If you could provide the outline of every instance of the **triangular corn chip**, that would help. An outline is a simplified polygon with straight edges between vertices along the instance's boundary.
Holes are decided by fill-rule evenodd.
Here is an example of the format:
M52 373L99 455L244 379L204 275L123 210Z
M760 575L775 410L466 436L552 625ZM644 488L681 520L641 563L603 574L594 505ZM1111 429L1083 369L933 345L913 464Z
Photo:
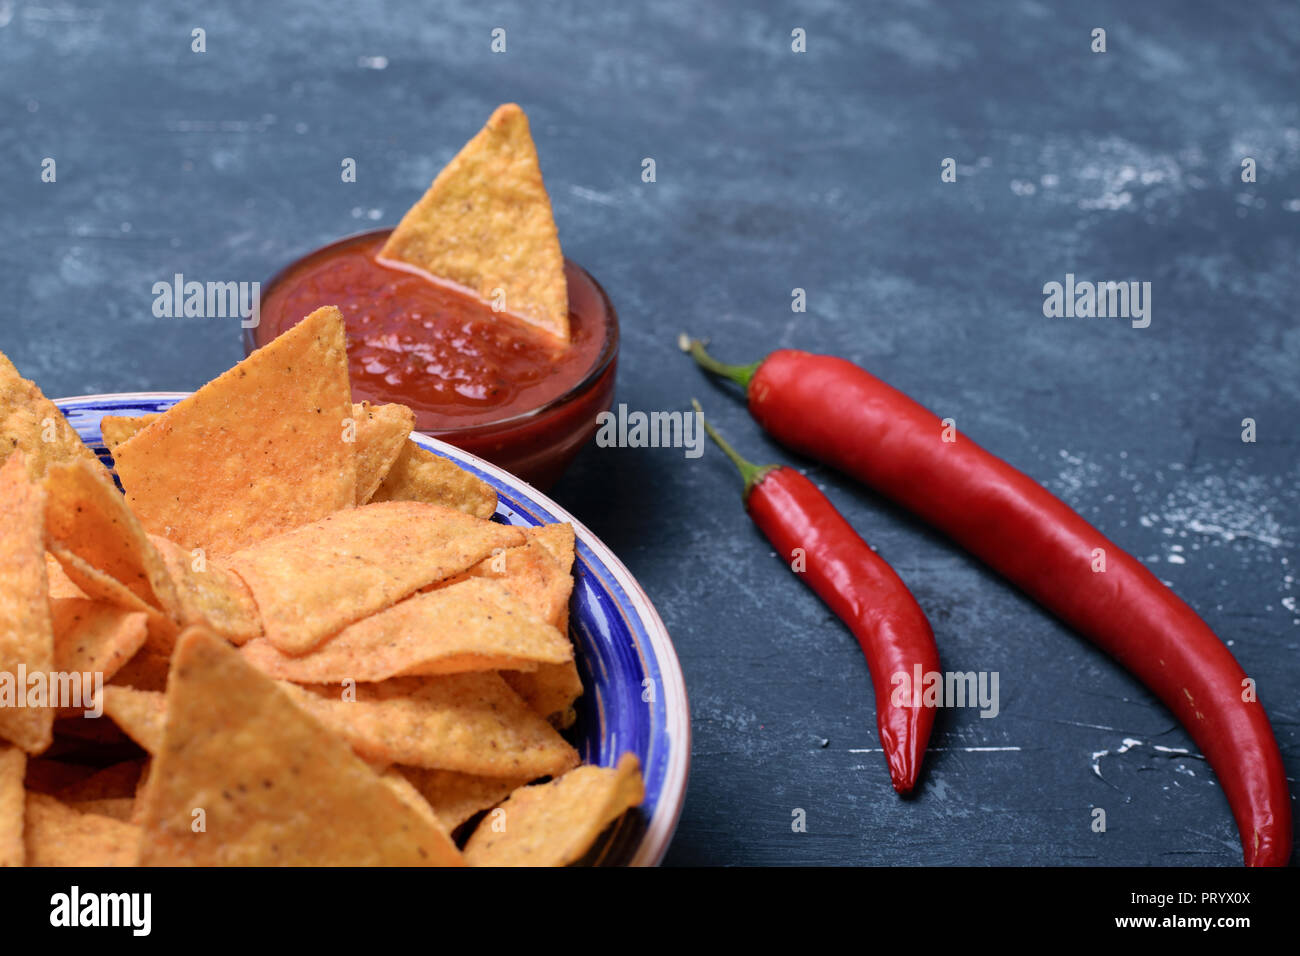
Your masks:
M51 744L54 710L49 706L28 707L28 675L47 675L54 665L53 632L47 593L44 522L45 491L29 479L25 453L16 450L0 468L0 739L7 739L31 754L43 752Z
M412 441L407 441L382 482L371 496L370 501L418 501L442 505L482 518L490 518L496 511L497 495L490 485L446 459L427 450Z
M437 817L448 830L453 830L482 810L489 809L508 797L513 791L529 782L528 778L493 778L442 770L399 766L396 771L401 773L430 806Z
M625 752L615 768L582 766L549 783L523 787L480 823L466 845L465 858L473 866L565 866L583 857L606 827L644 799L644 786L636 756Z
M567 343L569 339L568 302L563 256L526 115L516 104L504 104L495 111L484 128L464 146L455 158L440 172L427 192L405 215L380 252L381 261L411 265L432 276L465 287L487 303L504 293L504 309Z
M526 536L536 539L545 546L557 563L566 574L571 574L575 556L575 533L572 525L568 523L557 523L524 528Z
M572 526L566 523L523 529L530 540L528 547L505 552L505 574L499 580L565 634L568 630L568 602L574 585L570 570L574 555L574 538ZM577 721L574 703L584 692L575 659L557 663L545 663L528 672L517 670L504 672L503 676L513 689L538 713L548 718L556 728L565 729ZM474 573L490 572L496 563L488 559L472 569ZM545 551L546 559L539 556L538 551Z
M150 413L144 415L131 417L121 416L103 416L100 421L101 434L104 444L111 454L115 454L116 448L142 430L159 417L161 413Z
M179 627L173 618L142 599L115 578L91 566L75 554L56 544L51 544L51 550L63 569L67 578L75 584L85 597L118 606L127 610L144 613L147 619L147 626L150 637L162 642L169 652L175 637L179 632Z
M28 793L26 800L26 826L25 835L26 865L36 867L112 867L129 866L134 863L140 832L138 827L106 816L79 812L54 798L37 793Z
M104 468L55 405L47 399L35 384L21 377L7 357L0 353L0 461L15 450L22 452L27 473L34 480L41 478L52 463L83 461L95 468Z
M563 772L578 763L578 753L545 721L528 708L495 672L481 672L422 678L398 678L377 684L358 684L345 690L337 686L281 684L295 701L350 743L359 754L373 761L452 770L485 776L534 778Z
M130 505L146 530L170 539L186 550L201 547L213 554L227 553L316 519L355 503L355 445L342 439L352 409L342 314L334 306L320 309L169 410L116 449L115 462Z
M150 539L159 554L175 587L182 624L186 626L203 625L236 644L241 644L261 634L262 628L256 604L246 585L232 572L226 569L217 558L184 550L166 538L151 534Z
M423 817L433 825L446 832L450 833L451 828L439 819L428 802L409 780L395 769L390 767L380 773L380 780L391 789L400 800Z
M151 691L144 691L128 687L111 686L104 688L102 704L105 714L144 750L151 754L157 754L162 746L166 715L165 693Z
M47 495L46 526L51 543L75 554L86 563L117 580L143 601L173 617L178 613L178 602L174 587L161 559L136 518L128 508L122 495L102 468L81 462L52 464L44 478Z
M356 427L355 435L357 480L356 499L357 505L368 502L402 452L414 427L414 413L406 406L394 403L374 406L365 402L353 405L353 416Z
M502 676L516 693L537 713L546 718L557 728L563 730L573 725L577 718L575 703L583 693L583 685L575 663L571 661L557 664L541 664L532 671L503 671Z
M143 796L140 862L147 865L457 865L459 852L439 827L403 802L347 745L302 711L270 680L245 663L237 652L201 628L187 630L178 641L167 694L167 716L163 746L154 761Z
M115 605L86 598L63 598L50 601L54 639L54 669L65 674L82 673L100 673L104 682L115 675L145 643L147 631L147 615L142 612L133 612ZM87 702L91 692L87 689Z
M51 599L78 597L84 598L88 596L71 579L53 554L46 552L46 563L49 594Z
M357 481L356 503L365 503L385 477L400 453L414 427L414 413L406 406L398 404L373 405L364 402L352 404L352 417L355 423L355 442ZM137 417L104 416L100 423L104 443L112 454L122 444L157 419L160 414L148 414Z
M495 581L517 599L525 604L533 614L557 628L567 621L566 611L573 584L572 576L558 565L547 548L541 541L533 538L521 546L505 550L479 562L458 578L441 586L448 586L464 578L483 578Z
M430 582L453 576L498 548L518 545L524 537L517 529L478 519L441 506L412 502L386 502L353 508L265 541L230 556L227 563L249 587L260 611L267 641L286 654L302 654L351 623L397 602Z
M268 675L301 683L376 682L404 674L430 674L531 666L541 663L558 663L572 658L572 647L569 641L496 582L469 578L458 584L415 596L346 627L307 654L296 657L283 654L264 638L251 642L244 649L245 658Z

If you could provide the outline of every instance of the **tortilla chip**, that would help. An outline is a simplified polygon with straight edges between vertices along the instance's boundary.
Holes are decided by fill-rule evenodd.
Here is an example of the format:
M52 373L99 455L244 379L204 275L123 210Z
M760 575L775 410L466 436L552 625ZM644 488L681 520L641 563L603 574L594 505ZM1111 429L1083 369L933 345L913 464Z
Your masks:
M54 798L37 793L27 793L25 847L28 867L48 867L129 866L133 864L140 837L139 828L112 818L90 813L80 813Z
M521 546L505 550L476 564L466 572L466 576L491 579L497 582L516 598L527 606L532 613L558 629L563 624L567 627L567 608L573 585L573 577L556 562L547 548L540 540L531 539Z
M347 745L302 711L270 680L245 663L233 649L202 629L192 627L179 639L167 693L164 741L144 791L139 861L146 865L459 865L460 854L440 827L402 801ZM195 810L203 810L203 830L194 832Z
M250 642L243 650L246 659L268 675L301 683L376 682L404 674L427 674L535 666L538 662L555 663L572 658L572 646L558 631L539 618L497 582L469 578L458 584L415 596L346 627L305 656L292 657L279 652L266 638Z
M415 423L414 413L406 406L399 404L387 404L376 406L364 402L353 406L353 417L356 424L355 443L357 479L356 504L363 504L369 501L403 451Z
M0 742L0 867L24 866L24 845L23 841L25 800L23 782L27 757L21 749Z
M55 405L46 398L35 384L21 377L7 357L0 353L0 461L14 451L23 452L26 474L34 481L42 478L50 465L59 462L83 461L95 468L103 469L102 465Z
M493 806L532 778L494 778L414 767L401 767L405 788L398 785L399 792L412 786L419 802L408 800L416 809L431 807L442 828L450 831L480 810ZM161 747L166 716L165 695L112 687L105 690L104 711L145 750L154 755ZM388 760L378 760L370 764L378 773L388 766ZM393 784L394 769L382 774L386 783Z
M506 311L568 343L570 337L568 297L563 255L526 115L516 104L503 104L492 115L485 126L438 175L425 195L405 214L379 254L391 264L403 263L466 288L490 304L504 290Z
M67 804L70 808L84 814L94 814L125 822L131 821L135 803L134 797L117 797L82 801Z
M113 603L114 597L124 609L146 614L146 637L142 646L110 677L105 678L113 683L134 687L144 690L164 691L172 652L179 629L173 620L143 602L118 582L91 568L69 553L60 553L60 557L65 560L75 579L94 595L94 599Z
M432 809L436 816L448 830L453 830L482 810L489 809L508 797L514 790L528 783L530 778L493 778L442 770L411 767L397 767L398 771L409 781Z
M540 542L548 551L557 563L566 574L571 574L575 556L575 534L573 526L568 523L556 523L523 528L525 535Z
M47 590L44 537L45 491L29 479L25 453L16 450L0 468L0 739L6 739L32 754L43 752L52 742L54 711L51 707L26 707L27 687L17 685L20 665L28 674L47 673L53 668L54 644Z
M130 506L146 530L174 541L185 550L202 547L212 554L227 553L315 520L355 502L355 445L343 441L343 423L352 410L342 314L333 306L320 309L175 406L115 450L116 465Z
M112 686L105 688L102 701L105 714L144 750L151 754L156 754L161 750L166 719L165 695L159 692L143 691L128 687Z
M179 615L184 626L203 625L234 643L241 644L262 634L262 627L256 604L249 590L237 575L223 567L218 559L198 556L181 548L166 538L150 534L150 540L158 552L174 584L179 606Z
M388 502L351 508L233 554L227 563L251 589L261 615L267 641L286 654L302 654L351 623L399 601L424 585L453 575L480 560L497 547L509 547L523 541L518 529L477 519L448 508L418 502Z
M512 671L502 671L503 678L534 712L544 717L556 728L562 730L572 726L577 720L575 703L584 691L580 676L574 662L540 665L532 672Z
M499 809L482 821L466 844L465 859L473 866L564 866L582 858L607 826L644 800L644 786L636 756L625 752L615 769L584 765L549 783L524 787L514 792Z
M572 526L566 523L524 529L532 549L544 549L553 562L553 570L548 570L534 555L526 560L507 561L504 583L516 593L523 595L536 610L540 609L563 634L568 634L568 605L573 582L570 570L574 557L574 536ZM531 672L511 671L502 674L507 682L538 713L546 717L559 729L565 729L576 721L575 701L583 694L583 686L574 659L565 662L540 665ZM491 562L482 562L479 567L491 568ZM508 557L524 549L515 549L506 553Z
M75 554L57 545L51 545L51 550L67 576L87 598L111 604L146 615L148 632L151 636L157 634L170 645L179 629L175 621L169 616L143 600L119 581L104 572L93 567Z
M370 759L411 766L452 770L485 776L534 778L562 772L578 764L578 754L548 723L529 709L495 672L480 672L423 678L397 678L380 683L355 685L347 690L356 700L344 700L344 691L339 686L280 684L294 700L351 744L358 753Z
M381 484L371 496L370 501L419 501L442 505L482 518L490 518L496 511L497 495L490 485L446 459L431 452L412 441L408 441Z
M391 789L402 802L425 818L429 822L445 832L451 830L437 816L428 802L407 778L393 768L389 768L380 773L380 780Z
M399 455L414 425L414 413L406 406L394 403L376 406L364 402L352 404L352 417L356 425L355 443L357 482L356 504L366 503L383 480ZM116 448L158 418L159 414L147 414L136 417L105 416L101 421L101 432L110 453L115 453Z
M65 803L114 798L133 797L139 782L146 771L149 762L147 757L123 761L98 770L88 777L73 782L52 794Z
M87 596L71 579L53 554L46 552L46 563L49 597L53 599L78 597L83 598Z
M101 467L76 462L51 465L44 480L47 494L46 529L51 543L76 555L84 562L120 582L144 602L174 617L179 607L175 589L160 557L109 476Z
M530 540L536 540L547 549L565 574L571 581L575 559L575 534L572 525L567 522L547 525L522 528ZM568 600L567 597L559 619L555 624L563 632L568 634L569 615ZM570 597L572 592L572 586L570 582Z
M50 601L54 638L54 670L65 673L101 673L106 682L144 645L146 637L147 617L143 612L133 612L114 605L85 598L63 598Z
M100 422L101 435L105 445L111 454L115 454L116 448L160 417L160 413L152 413L133 417L117 416L104 416Z
M548 543L555 545L564 556L565 532L537 534L537 529L523 528L529 539L524 546L507 550L484 560L457 578L431 586L429 590L449 585L471 577L486 577L496 580L527 605L534 613L556 627L561 634L568 635L568 603L573 583L571 575L557 563ZM565 661L540 662L534 667L503 667L503 677L537 713L547 718L560 730L576 722L575 700L584 692L574 659L571 653ZM554 525L548 527L569 529L567 537L571 557L572 529L567 525ZM429 673L418 669L406 673Z
M114 580L87 566L72 554L56 552L57 557L64 561L71 577L94 597L144 612L147 617L147 634L143 645L111 678L112 683L134 687L139 689L160 691L165 689L170 660L180 628L174 620L146 604Z

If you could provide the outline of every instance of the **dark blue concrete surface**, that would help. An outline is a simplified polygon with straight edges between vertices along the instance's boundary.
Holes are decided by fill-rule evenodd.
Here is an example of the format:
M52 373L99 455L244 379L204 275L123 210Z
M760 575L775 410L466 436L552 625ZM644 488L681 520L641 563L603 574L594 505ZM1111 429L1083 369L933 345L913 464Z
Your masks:
M51 395L196 387L241 357L232 321L154 319L151 285L178 272L202 280L262 280L298 253L339 235L394 221L499 102L517 99L530 115L566 252L605 284L623 319L619 401L640 410L681 409L694 394L743 451L760 460L792 460L762 436L729 390L709 385L674 348L679 329L710 336L721 356L750 361L776 345L834 352L865 364L1043 482L1169 582L1229 641L1268 705L1292 778L1300 773L1300 614L1296 571L1300 331L1295 320L1300 249L1300 7L1293 3L693 3L233 3L196 13L174 3L0 2L0 347ZM1238 864L1239 838L1215 778L1169 713L1116 666L970 560L847 480L800 462L907 581L933 621L946 669L999 672L1002 711L992 720L965 709L941 714L919 796L901 802L888 787L865 666L850 635L774 556L742 514L732 469L715 451L690 461L678 449L587 449L554 494L608 542L646 586L674 636L692 696L695 749L689 797L669 863ZM1152 323L1144 330L1117 319L1044 318L1042 286L1069 273L1082 279L1151 281ZM490 30L507 28L507 53L490 52ZM340 182L342 158L358 160L358 182ZM39 182L42 158L57 160L57 183ZM1092 28L1107 29L1107 53L1090 52ZM1257 160L1257 183L1240 181L1242 158ZM207 53L191 53L192 28L206 29ZM1093 807L1106 809L1107 833L1090 831ZM807 313L791 313L793 288L807 290ZM807 30L807 53L791 52L793 28ZM956 159L957 182L940 182L943 158ZM1240 441L1244 417L1257 421L1258 442ZM656 159L657 182L641 182L643 158ZM807 833L791 832L793 809L807 811Z

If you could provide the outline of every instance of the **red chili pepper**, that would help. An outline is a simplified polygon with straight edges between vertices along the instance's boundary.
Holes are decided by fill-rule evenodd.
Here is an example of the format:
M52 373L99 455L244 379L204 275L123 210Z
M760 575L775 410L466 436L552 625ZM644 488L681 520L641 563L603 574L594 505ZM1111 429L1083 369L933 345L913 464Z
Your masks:
M919 687L913 687L916 676L939 673L939 656L929 622L907 587L890 566L871 549L812 482L793 469L775 465L757 466L740 457L707 421L706 431L739 469L744 481L743 499L748 513L785 561L797 561L801 555L805 566L799 575L853 632L866 657L875 692L878 730L895 791L908 794L915 785L935 717L934 708L922 705Z
M1247 677L1233 655L1199 616L1151 573L1038 483L960 434L945 442L945 423L916 402L845 359L780 349L752 366L726 366L709 357L698 341L687 346L699 364L746 387L751 414L771 435L794 450L846 472L943 531L1071 626L1110 653L1157 695L1189 731L1218 776L1239 827L1246 865L1285 865L1293 848L1290 797L1280 752L1263 706L1246 692Z

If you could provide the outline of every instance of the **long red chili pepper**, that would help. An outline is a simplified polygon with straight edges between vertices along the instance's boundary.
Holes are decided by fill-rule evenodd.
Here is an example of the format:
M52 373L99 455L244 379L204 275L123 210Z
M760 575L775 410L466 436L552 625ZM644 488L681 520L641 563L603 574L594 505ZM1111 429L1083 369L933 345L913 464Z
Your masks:
M1128 555L1037 482L957 433L919 404L847 360L783 349L750 366L726 366L707 355L700 342L685 343L701 366L745 386L751 415L775 438L795 450L848 473L940 529L1113 656L1152 690L1187 728L1216 773L1237 821L1247 865L1285 865L1292 849L1291 807L1283 763L1267 716L1237 660L1203 620L1138 561Z
M915 676L939 673L939 656L929 622L907 587L890 566L871 549L812 482L793 469L775 465L757 466L743 459L706 421L706 431L739 469L744 481L743 499L748 513L785 561L802 561L801 577L852 631L865 654L875 693L878 730L894 789L902 795L913 790L935 718L934 709L898 689L909 687Z

